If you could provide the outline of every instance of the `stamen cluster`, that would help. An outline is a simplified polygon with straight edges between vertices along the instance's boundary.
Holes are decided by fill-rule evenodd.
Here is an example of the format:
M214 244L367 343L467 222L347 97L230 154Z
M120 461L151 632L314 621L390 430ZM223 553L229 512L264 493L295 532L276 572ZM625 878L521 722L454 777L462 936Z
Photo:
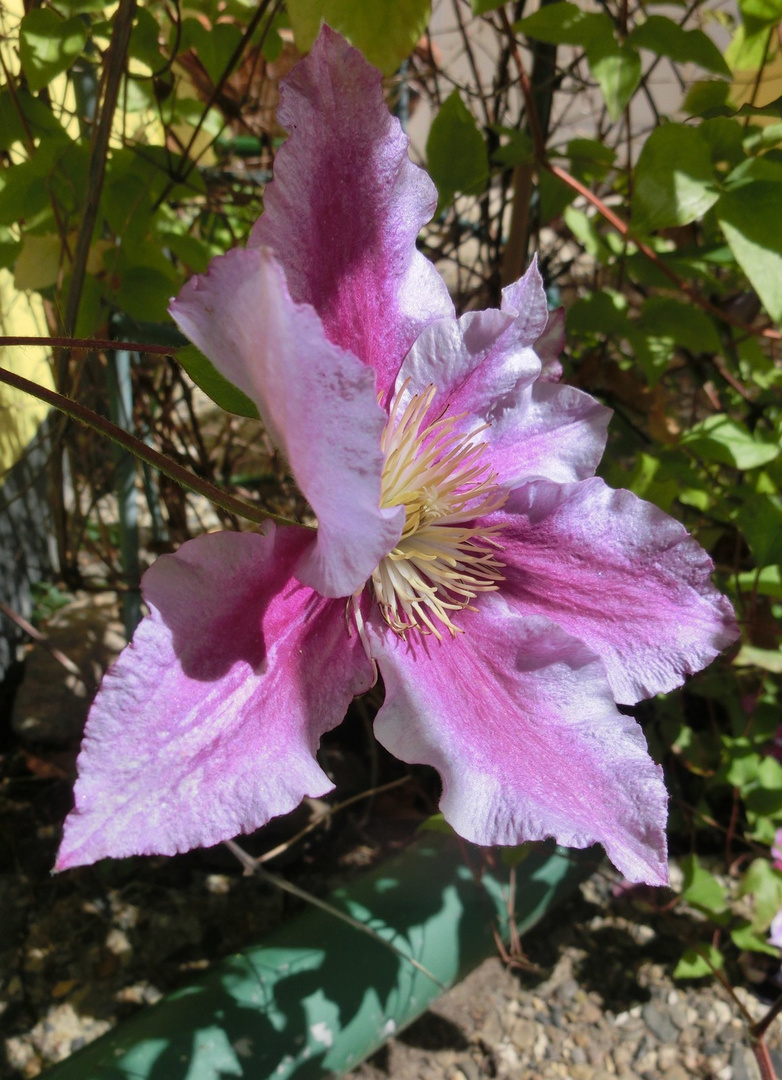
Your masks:
M481 461L487 446L475 438L488 424L466 434L456 430L464 415L443 416L424 426L437 390L431 385L422 394L412 395L404 408L400 408L408 387L406 382L395 397L381 443L385 458L381 499L382 507L405 506L405 525L399 543L380 563L372 575L373 590L385 621L400 636L413 628L442 640L442 626L453 636L459 631L449 614L469 606L479 593L496 590L503 566L496 557L498 526L476 526L475 521L502 507L508 496L498 488L496 475Z

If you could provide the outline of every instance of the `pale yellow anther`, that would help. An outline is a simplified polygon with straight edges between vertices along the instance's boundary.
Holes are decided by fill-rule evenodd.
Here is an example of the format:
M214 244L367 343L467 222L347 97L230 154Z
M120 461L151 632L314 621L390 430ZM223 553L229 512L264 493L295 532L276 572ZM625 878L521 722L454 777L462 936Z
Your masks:
M408 384L403 385L394 400L381 443L385 458L381 499L382 507L405 506L406 516L402 537L396 547L382 560L372 575L374 592L385 621L400 636L413 628L441 639L443 627L453 636L459 631L448 614L470 606L479 593L496 590L503 566L496 557L498 526L477 527L473 522L500 508L507 499L490 468L481 461L486 445L476 439L486 426L465 434L456 430L464 416L443 416L423 426L437 391L433 386L410 398L403 410L401 406Z

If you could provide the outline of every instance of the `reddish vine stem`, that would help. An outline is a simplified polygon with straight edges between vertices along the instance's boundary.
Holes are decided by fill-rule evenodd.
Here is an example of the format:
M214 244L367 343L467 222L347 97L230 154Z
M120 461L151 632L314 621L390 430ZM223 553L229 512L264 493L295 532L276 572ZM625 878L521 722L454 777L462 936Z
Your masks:
M769 1009L763 1018L751 1027L751 1034L754 1039L761 1039L769 1026L780 1012L782 1012L782 995L780 995Z
M261 509L223 491L152 448L142 441L98 414L75 401L0 367L0 382L35 397L118 444L136 457L164 474L187 490L203 496L229 513L258 524L271 520L283 525L294 525L298 523L284 517Z
M696 950L711 970L712 974L720 983L735 1003L747 1022L752 1050L757 1062L762 1080L778 1080L776 1072L767 1047L764 1040L765 1031L782 1009L782 995L780 995L761 1020L755 1023L748 1011L736 994L730 983L723 973L714 965L704 951L697 946Z
M782 332L772 328L755 328L729 314L703 296L685 281L645 242L633 236L627 223L609 208L603 200L564 169L550 162L537 118L531 84L506 11L501 7L499 11L519 76L519 82L525 104L536 164L556 177L591 203L608 223L627 241L635 244L639 251L649 260L682 292L700 308L722 321L752 336L760 336L773 341L782 341ZM728 380L735 390L739 388L732 376ZM742 397L747 392L741 387ZM726 374L721 367L720 374Z

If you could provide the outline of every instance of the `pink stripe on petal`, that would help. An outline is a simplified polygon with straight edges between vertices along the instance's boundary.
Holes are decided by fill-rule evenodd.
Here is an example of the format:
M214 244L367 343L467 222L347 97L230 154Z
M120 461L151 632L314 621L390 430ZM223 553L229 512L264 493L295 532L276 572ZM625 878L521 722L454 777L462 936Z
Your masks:
M209 845L258 828L274 816L290 811L306 796L321 796L333 786L314 758L322 734L339 723L352 697L370 687L374 672L357 637L347 637L344 602L323 599L291 577L293 568L312 539L305 530L268 528L265 533L216 533L185 543L175 555L160 557L142 581L151 614L142 621L131 643L105 677L91 710L79 761L74 808L67 821L57 869L135 854L168 854Z
M265 211L255 226L249 246L268 245L282 263L293 299L314 305L330 340L353 353L377 372L378 390L384 393L392 384L402 359L424 326L434 319L454 314L446 286L431 263L415 247L417 234L434 212L438 195L428 175L408 160L408 139L384 102L380 73L330 28L324 26L308 57L299 63L282 83L278 119L290 135L275 157L274 180L265 191Z
M383 459L380 443L387 416L377 401L373 373L350 353L327 340L317 314L309 306L292 302L281 268L266 248L236 249L213 260L206 275L190 278L169 310L182 331L207 355L221 373L254 400L270 434L287 458L296 480L318 518L317 544L309 548L297 572L301 580L325 596L347 596L363 585L378 563L394 545L402 532L404 513L398 509L379 508Z
M581 848L598 841L628 880L659 884L667 883L665 829L667 797L660 768L649 759L639 725L617 711L601 663L590 650L546 619L516 617L497 598L481 597L479 611L461 613L458 620L465 633L441 643L412 634L407 644L381 626L373 627L374 648L385 683L386 699L374 726L379 741L403 761L429 764L440 772L444 786L440 810L459 834L474 843L515 845L554 836L560 844Z
M500 536L504 569L503 595L519 615L544 615L586 644L602 658L617 701L629 704L680 685L687 675L700 670L739 636L731 605L710 583L712 564L707 554L676 520L627 491L610 489L597 477L575 484L562 485L535 480L514 491L505 507L487 521L505 524Z

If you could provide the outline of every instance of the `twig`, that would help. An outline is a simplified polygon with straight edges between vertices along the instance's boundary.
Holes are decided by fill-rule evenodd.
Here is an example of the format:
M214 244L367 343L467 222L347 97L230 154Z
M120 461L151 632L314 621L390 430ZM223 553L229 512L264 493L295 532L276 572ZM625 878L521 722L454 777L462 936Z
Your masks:
M123 350L175 356L178 349L170 345L120 341L113 339L68 337L64 336L17 336L0 336L0 347L10 346L14 347L43 346L73 350L83 349L100 351L107 350Z
M39 631L21 615L10 608L0 599L0 611L23 630L26 634L48 651L56 661L62 665L67 671L79 681L87 694L91 695L95 691L96 687L86 681L81 671L75 663L51 643L47 637Z
M414 958L381 936L367 924L353 917L293 884L286 879L263 868L258 860L251 856L233 840L224 841L226 847L230 850L244 867L247 874L257 876L274 886L323 911L343 922L355 930L364 934L391 951L399 958L407 962L431 980L443 992L446 988L427 968Z
M775 1001L761 1020L751 1026L750 1030L752 1037L758 1039L762 1038L767 1029L776 1017L782 1010L782 994Z
M698 945L694 945L694 949L707 965L716 979L718 980L734 1002L749 1025L753 1023L751 1015L736 994L730 983L723 973L711 961L707 954Z
M105 66L106 80L100 119L93 135L86 188L86 196L76 246L64 322L65 334L72 334L76 326L87 262L104 182L108 149L121 79L137 0L120 0ZM68 357L62 357L59 373L64 376ZM58 389L67 389L65 382L58 378Z
M155 468L187 490L203 496L229 513L258 524L271 520L282 525L300 525L295 521L261 509L233 496L194 474L103 417L69 398L41 386L16 374L0 368L0 381L34 397L57 409L66 415L105 436L134 455L140 460Z
M280 6L280 0L261 0L241 38L227 62L202 111L182 155L185 167L181 173L175 172L174 179L182 182L186 180L197 162L187 160L204 123L209 111L218 100L227 81L234 70L258 26L270 7L272 7L267 26L257 48L262 48L269 28ZM170 182L156 202L158 207L172 186Z
M409 781L410 777L406 776L359 793L329 808L324 814L319 815L290 839L257 857L254 862L261 864L267 862L288 850L295 844L334 815L351 805L366 798L372 798L376 795L402 785Z

